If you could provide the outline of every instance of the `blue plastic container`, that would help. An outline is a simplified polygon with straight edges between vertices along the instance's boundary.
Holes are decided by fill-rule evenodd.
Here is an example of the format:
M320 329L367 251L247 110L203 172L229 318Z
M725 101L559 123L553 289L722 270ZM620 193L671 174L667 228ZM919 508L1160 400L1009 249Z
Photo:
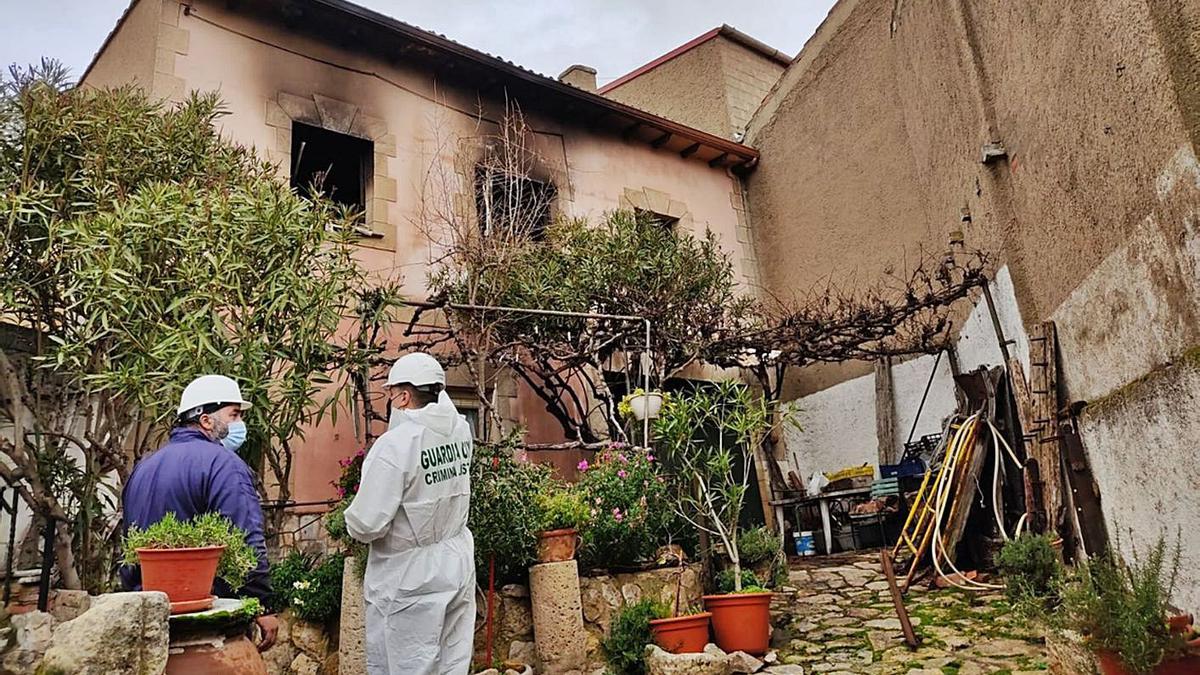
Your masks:
M796 555L801 556L811 556L815 555L815 542L812 531L793 532L795 543Z

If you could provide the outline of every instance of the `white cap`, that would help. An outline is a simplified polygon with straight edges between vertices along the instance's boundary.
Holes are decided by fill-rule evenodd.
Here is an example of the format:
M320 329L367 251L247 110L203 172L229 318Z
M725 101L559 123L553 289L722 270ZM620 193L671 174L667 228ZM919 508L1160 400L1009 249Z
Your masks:
M183 391L177 412L181 416L187 412L203 406L217 403L236 404L240 406L243 411L251 408L251 404L243 399L239 387L235 381L230 378L220 375L205 375L197 378L187 385Z
M415 386L440 385L444 387L445 383L445 371L439 362L431 356L424 353L417 352L403 355L395 362L390 371L385 385L390 386L402 384L409 384Z

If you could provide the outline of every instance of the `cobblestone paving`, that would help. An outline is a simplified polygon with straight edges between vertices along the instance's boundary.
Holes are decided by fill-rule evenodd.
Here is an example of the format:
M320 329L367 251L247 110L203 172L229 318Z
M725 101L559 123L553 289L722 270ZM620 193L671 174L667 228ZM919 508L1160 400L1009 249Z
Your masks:
M955 589L935 590L914 586L904 600L922 644L916 651L906 647L876 553L809 559L791 566L788 587L774 600L773 617L776 628L772 642L782 663L801 665L808 673L936 675L1017 675L1044 672L1047 667L1046 648L1039 628L1013 613L1000 593L969 593Z

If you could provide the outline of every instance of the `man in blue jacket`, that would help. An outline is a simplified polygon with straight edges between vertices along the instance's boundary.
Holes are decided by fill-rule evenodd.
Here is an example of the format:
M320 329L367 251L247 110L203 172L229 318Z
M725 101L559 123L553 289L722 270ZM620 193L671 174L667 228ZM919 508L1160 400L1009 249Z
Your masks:
M208 512L220 513L246 532L246 541L258 553L258 567L248 575L243 588L233 590L221 579L215 580L213 593L220 597L250 596L265 601L271 592L264 532L264 519L251 470L235 452L247 436L242 414L252 406L242 398L238 385L230 378L218 375L206 375L196 379L185 388L177 412L177 422L164 446L138 462L124 489L124 523L126 530L132 527L145 528L157 522L167 513L173 513L181 522ZM274 643L279 624L273 615L257 619L263 637L258 648L264 652ZM141 586L140 567L125 566L120 570L123 585L128 590L139 590Z

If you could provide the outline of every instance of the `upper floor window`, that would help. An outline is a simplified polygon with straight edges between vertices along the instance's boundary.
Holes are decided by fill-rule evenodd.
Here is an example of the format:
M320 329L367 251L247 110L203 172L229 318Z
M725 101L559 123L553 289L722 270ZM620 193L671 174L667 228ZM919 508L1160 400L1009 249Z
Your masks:
M365 213L374 161L374 145L372 141L293 121L291 148L291 184L302 196L320 194L337 203L351 208L361 214Z
M678 217L674 217L654 212L650 210L639 208L633 209L638 215L658 224L665 229L673 231L680 220Z
M552 206L556 191L553 184L526 177L495 171L481 165L476 169L475 192L477 212L481 231L485 234L491 234L501 230L525 235L535 239L543 238L552 218Z

